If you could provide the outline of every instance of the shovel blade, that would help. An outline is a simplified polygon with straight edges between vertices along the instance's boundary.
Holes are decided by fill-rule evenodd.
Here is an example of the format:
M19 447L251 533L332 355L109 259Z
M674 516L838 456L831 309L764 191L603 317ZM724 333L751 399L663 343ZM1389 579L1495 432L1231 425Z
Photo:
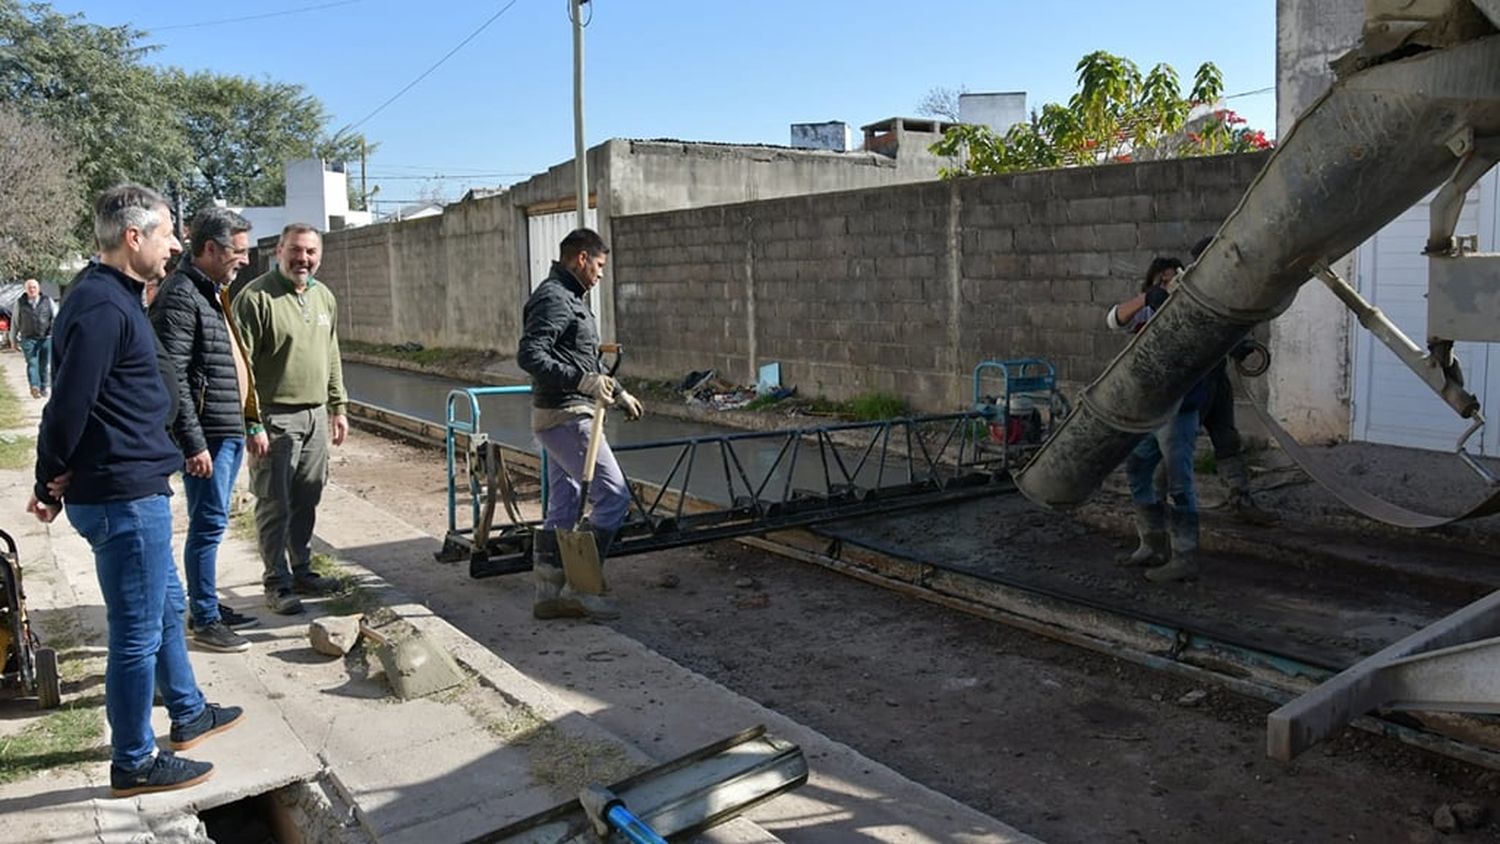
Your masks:
M576 591L592 595L602 595L605 591L605 582L594 531L585 529L575 530L560 529L555 532L567 582Z
M418 635L414 634L404 639L377 646L376 651L382 670L395 693L404 701L427 696L461 684L466 679L462 671L447 653Z

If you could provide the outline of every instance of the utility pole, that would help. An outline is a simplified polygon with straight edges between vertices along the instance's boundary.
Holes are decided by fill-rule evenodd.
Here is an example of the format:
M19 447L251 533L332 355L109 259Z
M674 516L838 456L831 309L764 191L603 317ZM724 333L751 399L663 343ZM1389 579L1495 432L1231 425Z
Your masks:
M367 164L367 145L364 137L361 135L361 156L360 161L361 165L360 184L361 210L368 211L369 199L366 182Z
M583 35L582 6L590 0L570 0L570 13L573 33L575 159L577 219L577 228L583 228L587 226L586 215L588 200L588 187L586 153L584 137L583 88Z

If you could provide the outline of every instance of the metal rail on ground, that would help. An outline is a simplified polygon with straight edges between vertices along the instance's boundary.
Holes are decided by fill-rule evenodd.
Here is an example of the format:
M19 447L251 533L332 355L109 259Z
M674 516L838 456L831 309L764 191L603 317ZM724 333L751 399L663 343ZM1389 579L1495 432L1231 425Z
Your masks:
M972 412L611 445L616 456L649 455L668 467L664 477L650 482L627 479L632 498L630 513L611 548L611 556L622 556L975 498L1012 490L1003 457L986 448L988 429L984 414ZM512 518L509 524L496 524L495 507L511 503L507 448L489 441L483 430L479 398L529 393L527 386L454 389L448 396L444 435L448 480L448 530L439 559L452 562L468 559L474 578L529 571L533 532L541 523ZM460 474L468 475L469 526L458 524ZM546 502L546 455L540 455L543 508ZM456 411L467 406L467 419ZM461 455L468 471L458 468Z

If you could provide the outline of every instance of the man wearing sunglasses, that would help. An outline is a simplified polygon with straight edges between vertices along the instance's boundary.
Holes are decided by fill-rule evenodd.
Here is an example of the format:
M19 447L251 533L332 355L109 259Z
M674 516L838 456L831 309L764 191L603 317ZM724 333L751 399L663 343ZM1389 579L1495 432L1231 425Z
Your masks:
M177 414L171 422L172 435L186 458L183 480L189 520L183 555L193 640L200 647L221 652L243 652L251 643L232 629L255 624L255 620L218 603L216 587L217 552L227 528L233 486L244 457L247 424L260 421L252 381L228 305L227 288L249 260L249 221L227 208L212 206L200 210L190 223L191 248L159 288L150 308L150 319L176 375L178 393Z

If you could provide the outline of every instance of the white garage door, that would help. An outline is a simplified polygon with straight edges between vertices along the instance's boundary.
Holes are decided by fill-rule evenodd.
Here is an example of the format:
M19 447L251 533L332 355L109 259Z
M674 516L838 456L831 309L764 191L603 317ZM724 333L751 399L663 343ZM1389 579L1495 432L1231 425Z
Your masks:
M530 275L530 287L533 291L549 275L551 264L558 258L558 247L565 236L576 228L576 209L565 212L541 214L527 217L528 247ZM590 293L590 306L597 318L600 309L599 288L595 287ZM586 225L597 230L597 210L591 207L586 210Z
M1385 346L1357 326L1355 338L1352 434L1356 440L1429 449L1451 450L1467 425ZM1359 248L1356 260L1356 284L1363 295L1386 314L1418 345L1426 344L1426 313L1427 259L1421 253L1428 237L1429 204L1424 200ZM1500 454L1500 344L1460 343L1457 347L1467 386L1479 398L1488 418L1497 420L1486 426L1482 443L1471 443L1471 449L1490 455ZM1500 204L1500 177L1491 171L1469 195L1457 231L1458 235L1478 233L1481 251L1495 251L1500 237L1495 213Z

